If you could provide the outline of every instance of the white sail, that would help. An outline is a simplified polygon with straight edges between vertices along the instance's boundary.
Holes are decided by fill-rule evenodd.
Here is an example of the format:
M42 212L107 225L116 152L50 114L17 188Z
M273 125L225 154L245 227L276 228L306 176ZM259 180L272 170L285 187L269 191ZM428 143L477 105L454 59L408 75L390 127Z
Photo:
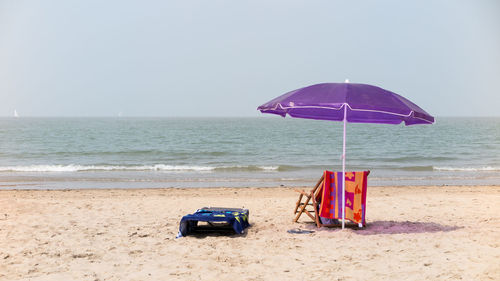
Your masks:
M19 116L17 112L17 110L14 110L14 117L16 118L20 117Z

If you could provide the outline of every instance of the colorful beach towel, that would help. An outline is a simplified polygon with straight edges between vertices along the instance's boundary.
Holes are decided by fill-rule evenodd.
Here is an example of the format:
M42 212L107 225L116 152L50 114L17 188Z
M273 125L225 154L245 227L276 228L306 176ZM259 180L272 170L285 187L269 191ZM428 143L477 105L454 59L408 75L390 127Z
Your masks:
M365 225L367 178L369 171L365 171L361 172L345 172L345 179L346 186L345 190L345 218L353 222ZM324 171L324 178L321 202L321 206L319 214L322 217L332 219L342 219L342 172L338 172Z

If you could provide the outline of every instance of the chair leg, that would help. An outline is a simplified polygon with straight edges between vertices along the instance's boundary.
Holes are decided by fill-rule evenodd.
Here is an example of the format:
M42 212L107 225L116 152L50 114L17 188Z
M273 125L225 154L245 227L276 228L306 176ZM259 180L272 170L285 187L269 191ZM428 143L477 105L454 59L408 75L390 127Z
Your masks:
M300 194L299 197L298 201L296 202L296 206L294 212L294 214L296 214L298 209L300 205L300 203L303 197L303 194Z
M322 226L321 221L320 223L319 214L318 205L316 201L315 196L316 195L312 194L313 205L315 212L315 216L313 220L318 228Z

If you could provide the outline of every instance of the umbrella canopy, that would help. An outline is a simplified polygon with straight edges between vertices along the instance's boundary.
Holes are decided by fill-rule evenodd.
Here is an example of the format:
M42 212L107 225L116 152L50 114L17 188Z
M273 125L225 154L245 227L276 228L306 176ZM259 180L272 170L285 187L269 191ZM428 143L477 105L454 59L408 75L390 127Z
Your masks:
M322 120L343 121L345 112L347 122L397 124L403 122L407 125L420 124L430 124L434 122L434 118L418 106L407 99L397 94L375 86L365 84L345 83L324 83L306 87L289 92L274 99L258 107L262 113L270 113L280 115L284 117L288 114L293 117Z
M287 114L292 117L322 120L344 121L342 164L343 168L342 201L342 228L344 228L345 220L345 158L346 122L366 123L399 124L403 122L407 125L422 124L434 124L434 117L409 100L393 92L372 85L349 83L345 83L324 83L309 86L292 91L278 97L258 107L261 112L275 114L285 117Z

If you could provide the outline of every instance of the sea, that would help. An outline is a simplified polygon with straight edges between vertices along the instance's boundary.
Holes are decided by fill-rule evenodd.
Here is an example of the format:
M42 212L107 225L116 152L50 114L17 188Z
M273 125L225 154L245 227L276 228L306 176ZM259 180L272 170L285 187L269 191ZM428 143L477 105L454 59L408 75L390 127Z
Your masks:
M312 186L321 176L324 170L342 170L342 147L343 123L337 122L263 116L250 118L130 118L122 117L96 118L0 118L0 189L77 189L100 188L178 188L201 187L277 187ZM435 124L415 126L347 123L346 171L371 170L368 181L371 186L444 185L500 185L500 118L438 117Z

